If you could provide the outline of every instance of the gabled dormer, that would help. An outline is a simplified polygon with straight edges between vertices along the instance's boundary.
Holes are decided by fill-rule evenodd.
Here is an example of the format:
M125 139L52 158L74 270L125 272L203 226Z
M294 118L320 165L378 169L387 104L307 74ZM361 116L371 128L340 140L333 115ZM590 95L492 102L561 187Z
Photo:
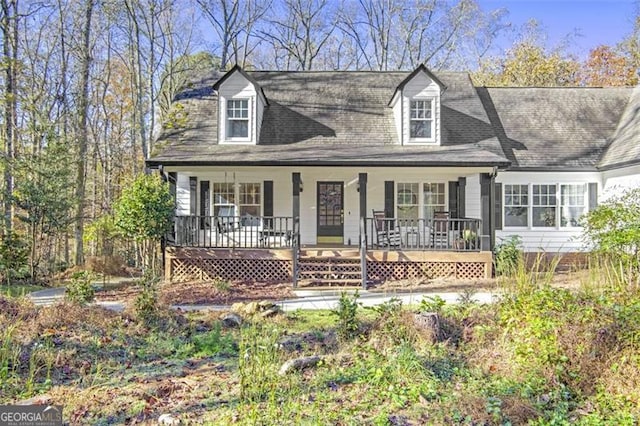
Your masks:
M268 105L268 101L260 85L239 66L237 64L212 86L218 92L218 143L223 144L258 144L264 109Z
M398 139L400 145L440 145L441 135L441 95L447 87L422 64L399 84L389 104L393 109Z

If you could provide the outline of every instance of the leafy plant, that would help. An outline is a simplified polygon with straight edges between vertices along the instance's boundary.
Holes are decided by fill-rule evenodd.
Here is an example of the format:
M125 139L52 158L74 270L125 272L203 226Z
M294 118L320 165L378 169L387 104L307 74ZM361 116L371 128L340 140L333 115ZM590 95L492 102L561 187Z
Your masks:
M142 291L136 298L134 302L134 309L139 320L146 324L152 324L157 319L159 307L158 305L157 284L160 279L147 270L144 276L139 280L138 284L142 287Z
M512 276L517 269L519 263L523 261L523 253L521 247L521 239L518 235L513 235L508 238L501 241L500 244L497 244L494 250L495 258L495 266L496 274L500 276Z
M3 282L10 286L12 278L18 275L19 271L27 265L28 261L28 253L29 251L27 245L19 235L13 232L9 232L0 239L0 276Z
M586 215L583 220L583 238L589 247L619 262L627 271L631 282L639 279L640 270L640 188L635 188L624 192L620 195L607 200Z
M93 288L92 281L95 277L89 271L81 271L72 274L70 283L67 285L65 295L67 300L80 305L91 303L95 297L95 289Z
M121 196L114 205L114 214L115 226L125 237L133 240L138 248L138 253L142 260L144 268L154 268L156 259L155 252L158 242L170 228L174 212L174 202L169 190L168 185L155 175L140 175L128 186L124 189Z
M360 325L357 315L359 293L357 291L352 295L350 295L346 292L342 292L336 309L331 312L338 317L337 332L338 337L342 340L349 340L355 337L359 329Z

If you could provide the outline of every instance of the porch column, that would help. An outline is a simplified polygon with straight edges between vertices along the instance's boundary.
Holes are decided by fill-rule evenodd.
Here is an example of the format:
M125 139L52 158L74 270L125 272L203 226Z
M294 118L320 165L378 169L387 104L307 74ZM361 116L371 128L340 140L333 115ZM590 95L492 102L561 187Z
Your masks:
M361 258L361 274L362 286L366 291L367 285L367 266L366 262L367 240L366 217L367 205L367 173L359 173L358 182L359 199L360 221L359 228L360 226L360 242L359 242Z
M293 243L293 269L292 274L294 288L297 287L298 271L298 257L300 238L299 231L300 233L300 225L299 221L300 213L300 196L301 176L299 172L292 172L292 205L293 227L294 236Z
M480 173L481 199L482 234L489 237L489 250L493 250L495 243L495 183L495 175L490 173Z

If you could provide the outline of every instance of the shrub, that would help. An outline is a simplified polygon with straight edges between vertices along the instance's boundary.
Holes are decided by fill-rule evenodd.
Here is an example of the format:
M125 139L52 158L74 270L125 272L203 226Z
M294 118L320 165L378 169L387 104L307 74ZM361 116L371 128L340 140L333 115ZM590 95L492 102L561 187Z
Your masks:
M94 278L93 274L87 271L81 271L79 272L75 272L71 277L71 282L67 285L65 295L70 302L82 305L84 304L91 303L95 297L95 291L92 285L92 281Z
M589 247L620 263L628 272L630 281L637 279L640 274L640 188L634 188L606 201L590 212L583 218L583 239Z
M350 340L356 336L360 325L357 316L357 311L359 294L357 290L351 297L347 292L342 292L338 303L338 307L331 312L338 317L337 332L338 337L342 340Z
M521 247L521 240L519 236L513 235L497 244L494 250L495 254L495 266L496 274L500 276L510 276L514 275L519 263L523 261L523 253Z
M8 232L0 241L0 273L1 281L11 285L11 279L19 275L19 272L27 267L28 261L28 246L20 236L13 232Z
M137 282L142 288L141 293L136 298L134 302L134 307L137 318L142 322L149 325L157 320L159 312L159 308L157 290L157 283L159 282L159 278L155 276L152 273L148 272Z

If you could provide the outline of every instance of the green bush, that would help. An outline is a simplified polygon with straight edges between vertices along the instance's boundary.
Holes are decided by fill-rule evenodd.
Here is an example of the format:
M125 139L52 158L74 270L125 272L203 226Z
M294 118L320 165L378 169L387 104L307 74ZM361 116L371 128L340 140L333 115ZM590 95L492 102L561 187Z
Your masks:
M159 278L148 272L137 282L142 288L141 293L136 298L134 302L134 307L137 318L142 322L149 325L156 321L158 317L159 309L157 290L157 283L159 282Z
M342 340L349 340L357 336L360 324L357 315L359 293L357 291L351 296L346 292L342 292L336 309L331 312L338 317L337 332L338 337Z
M513 276L517 269L519 262L523 262L523 253L521 247L521 240L519 236L513 235L497 244L494 250L495 258L495 265L496 275L501 276Z
M10 232L0 239L0 276L1 282L10 285L12 279L24 275L26 269L28 265L28 247L24 240L17 234L13 232Z
M79 304L81 305L93 302L95 295L95 289L93 288L92 281L94 278L93 274L87 271L81 271L73 274L71 278L71 282L67 285L65 295L67 300L73 303Z
M638 280L640 276L640 188L634 188L604 202L588 213L583 219L583 239L589 247L599 253L606 255L609 259L613 259L623 267L628 272L628 280L632 282Z

